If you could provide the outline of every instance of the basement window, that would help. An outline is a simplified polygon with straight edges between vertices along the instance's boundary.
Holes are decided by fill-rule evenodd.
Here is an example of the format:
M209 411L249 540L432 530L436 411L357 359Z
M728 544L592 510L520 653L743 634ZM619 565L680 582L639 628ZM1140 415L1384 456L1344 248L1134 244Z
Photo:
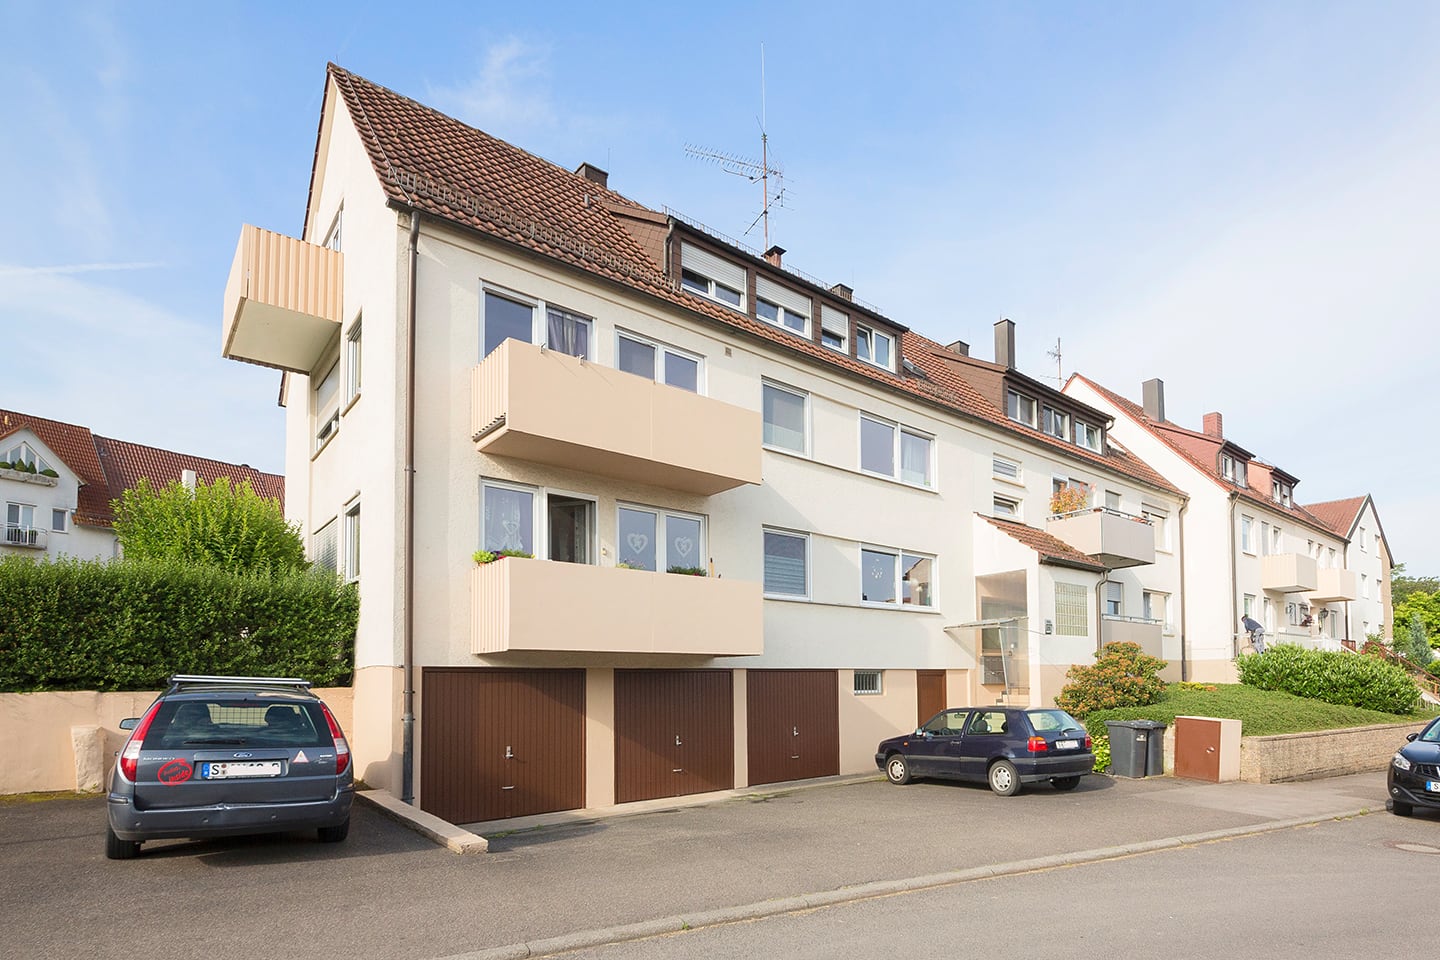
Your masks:
M856 670L854 673L853 690L854 695L878 695L883 693L883 671L873 670Z

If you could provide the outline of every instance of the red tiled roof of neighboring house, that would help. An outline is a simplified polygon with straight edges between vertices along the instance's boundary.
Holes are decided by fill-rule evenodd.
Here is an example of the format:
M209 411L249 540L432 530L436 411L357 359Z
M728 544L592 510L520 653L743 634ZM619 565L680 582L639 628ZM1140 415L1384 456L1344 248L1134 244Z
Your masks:
M1015 434L1096 467L1105 468L1183 497L1183 493L1138 459L1120 450L1098 455L1013 422L930 353L944 347L901 327L901 356L914 362L922 377L893 373L837 352L681 288L648 251L656 248L646 231L656 218L664 216L592 181L332 64L327 71L352 117L385 194L391 202L520 247L612 281L725 326L953 412ZM735 251L737 259L758 260L743 251ZM666 217L679 230L690 229Z
M1073 567L1104 573L1106 568L1091 557L1077 550L1058 538L1043 531L1016 521L993 517L977 513L977 515L1038 554L1041 562Z
M1362 494L1361 496L1305 505L1305 509L1336 533L1343 537L1348 537L1368 497Z
M284 476L262 472L245 465L236 465L147 446L96 436L86 427L0 408L0 440L23 429L28 430L47 446L80 481L74 522L91 526L110 526L114 520L111 501L144 478L159 486L180 480L184 469L194 470L200 479L210 483L222 475L237 483L247 479L261 496L279 500L283 508Z
M1253 474L1258 484L1250 483L1243 487L1223 477L1220 472L1217 453L1224 440L1180 426L1168 420L1156 421L1147 416L1143 407L1080 374L1073 374L1072 378L1085 383L1189 462L1200 472L1224 489L1234 492L1238 497L1276 512L1287 515L1302 523L1332 533L1332 527L1307 509L1294 502L1288 507L1269 497L1271 471L1279 469L1257 460L1249 460L1247 474Z

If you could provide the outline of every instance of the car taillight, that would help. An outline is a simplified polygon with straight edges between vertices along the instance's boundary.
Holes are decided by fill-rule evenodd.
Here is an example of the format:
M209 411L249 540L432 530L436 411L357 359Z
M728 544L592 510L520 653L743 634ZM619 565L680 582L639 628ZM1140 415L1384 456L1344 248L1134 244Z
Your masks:
M1027 749L1031 753L1048 751L1048 744L1044 737L1038 736L1031 736L1028 740Z
M120 769L125 778L134 783L137 778L138 762L144 739L153 720L160 706L160 701L155 701L132 732L124 747L119 760Z
M337 775L345 772L349 765L350 759L350 753L347 742L340 727L328 707L322 703L321 707L328 725L336 750Z
M1093 741L1091 736L1087 734L1084 740L1084 745L1087 750L1092 748L1093 744Z

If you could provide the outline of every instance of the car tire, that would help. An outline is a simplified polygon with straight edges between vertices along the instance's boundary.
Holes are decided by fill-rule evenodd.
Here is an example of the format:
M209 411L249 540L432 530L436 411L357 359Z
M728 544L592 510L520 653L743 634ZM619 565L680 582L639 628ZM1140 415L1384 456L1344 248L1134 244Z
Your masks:
M1410 804L1392 800L1387 805L1395 816L1408 817L1413 816L1413 806Z
M886 776L890 783L897 785L904 785L911 782L912 778L908 762L903 754L895 753L887 757L885 768Z
M333 843L344 841L347 837L350 824L349 816L339 825L318 828L317 832L320 842Z
M1052 779L1051 783L1056 790L1067 791L1075 789L1079 784L1081 777L1077 776L1058 777Z
M105 854L108 859L117 860L132 859L138 856L142 842L123 840L116 836L112 829L107 824Z
M987 777L989 785L993 792L1002 797L1009 797L1018 793L1021 786L1018 770L1010 761L1002 759L996 761L990 766Z

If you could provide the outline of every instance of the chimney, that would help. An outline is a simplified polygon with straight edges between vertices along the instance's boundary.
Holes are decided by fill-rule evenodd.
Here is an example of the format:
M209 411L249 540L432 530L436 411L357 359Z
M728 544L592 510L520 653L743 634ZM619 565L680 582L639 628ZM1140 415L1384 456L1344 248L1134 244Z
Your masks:
M1164 387L1163 380L1155 378L1145 381L1142 386L1143 396L1143 409L1146 417L1155 422L1165 422Z
M853 301L853 289L845 284L838 283L829 288L831 293L840 299L847 301Z
M947 345L946 349L961 356L969 357L969 344L963 341L957 340Z
M188 469L182 470L181 481L184 488L192 494L195 490L197 485L198 477L196 471Z
M1218 412L1205 413L1203 419L1203 433L1208 436L1218 439L1224 439L1223 428L1223 420L1222 415Z
M582 163L574 172L579 175L603 188L608 189L608 172L589 163Z
M1015 369L1015 324L1007 319L1003 319L994 325L995 345L995 363L1009 369Z
M763 255L764 259L770 264L778 268L782 266L782 257L786 250L778 245L772 245Z

